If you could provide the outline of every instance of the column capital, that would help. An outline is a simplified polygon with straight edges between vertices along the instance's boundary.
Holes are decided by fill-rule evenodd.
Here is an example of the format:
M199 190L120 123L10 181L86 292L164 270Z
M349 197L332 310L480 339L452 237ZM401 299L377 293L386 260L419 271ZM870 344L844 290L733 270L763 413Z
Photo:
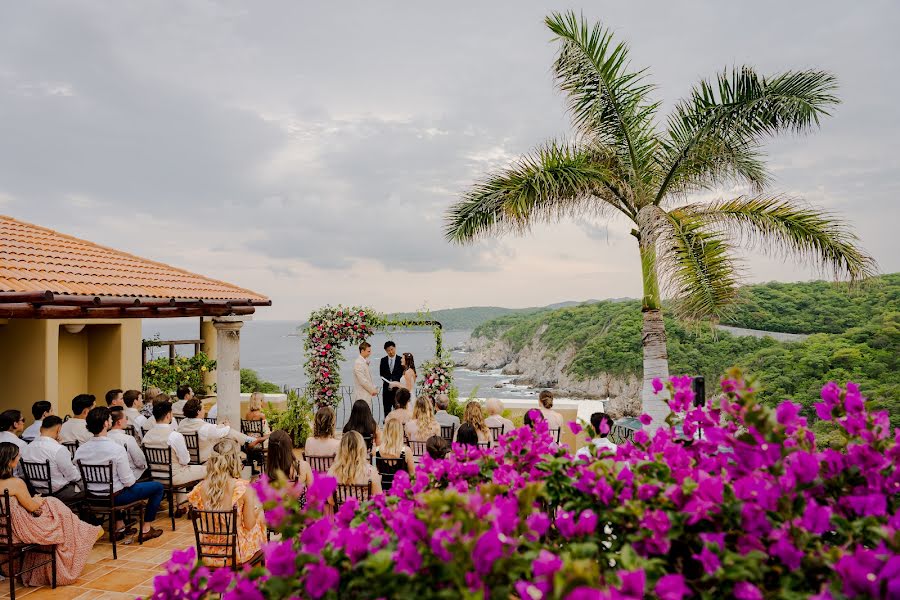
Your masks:
M227 330L235 331L240 330L244 323L245 319L244 317L235 316L233 317L218 317L213 319L212 323L216 330L223 331L229 331Z

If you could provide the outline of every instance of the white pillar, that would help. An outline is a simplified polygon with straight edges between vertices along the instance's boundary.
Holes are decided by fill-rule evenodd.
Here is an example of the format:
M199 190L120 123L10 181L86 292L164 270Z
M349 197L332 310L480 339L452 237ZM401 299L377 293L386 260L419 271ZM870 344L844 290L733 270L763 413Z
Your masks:
M240 331L245 317L222 317L212 320L217 334L216 348L217 352L216 381L216 390L218 409L218 419L220 423L226 418L234 428L239 430L241 417L240 410Z

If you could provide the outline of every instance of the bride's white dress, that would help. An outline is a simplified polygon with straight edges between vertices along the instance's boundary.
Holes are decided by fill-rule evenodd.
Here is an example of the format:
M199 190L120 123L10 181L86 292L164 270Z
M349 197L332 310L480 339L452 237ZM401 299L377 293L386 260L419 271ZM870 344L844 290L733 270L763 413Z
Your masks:
M416 399L416 381L417 375L413 369L407 369L403 374L401 384L410 391L410 407L414 406Z

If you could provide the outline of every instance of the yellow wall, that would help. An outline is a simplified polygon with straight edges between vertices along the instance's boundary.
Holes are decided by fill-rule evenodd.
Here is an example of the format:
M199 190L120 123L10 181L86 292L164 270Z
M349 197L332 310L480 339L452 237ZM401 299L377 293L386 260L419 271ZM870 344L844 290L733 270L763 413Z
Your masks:
M48 400L53 404L55 412L60 415L71 414L71 399L79 393L92 393L101 403L106 390L114 388L141 389L141 319L67 320L44 320L10 319L0 322L0 377L4 396L0 409L17 408L26 415L26 423L31 424L30 407L36 400ZM64 329L65 324L86 325L80 333L71 334Z

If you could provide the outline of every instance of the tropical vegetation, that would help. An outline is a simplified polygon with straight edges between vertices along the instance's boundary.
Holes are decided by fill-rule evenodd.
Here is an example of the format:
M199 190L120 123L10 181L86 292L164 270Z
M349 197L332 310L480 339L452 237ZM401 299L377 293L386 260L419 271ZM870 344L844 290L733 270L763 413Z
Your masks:
M734 301L738 282L736 254L740 244L779 250L850 279L859 279L875 273L874 263L857 245L856 237L842 221L800 200L766 190L771 179L760 147L775 134L812 132L837 103L835 77L820 70L789 71L767 76L748 66L733 67L698 83L660 126L658 115L661 103L653 98L654 86L648 82L646 70L632 67L627 44L615 41L611 32L570 12L550 14L545 21L561 45L553 68L559 88L565 94L576 132L572 142L550 141L512 165L478 183L447 211L445 236L452 242L463 243L506 232L525 233L536 223L589 214L625 217L636 240L642 272L643 407L658 424L665 416L665 403L652 401L651 379L668 376L669 369L661 290L666 286L674 300L672 307L684 318L720 318ZM746 194L705 202L690 200L695 191L723 189L734 184L747 188Z
M722 393L705 408L694 407L689 377L677 377L668 382L670 416L652 436L638 430L633 442L577 458L553 442L545 421L504 434L495 448L487 450L457 446L446 460L424 458L413 481L399 472L389 493L360 504L349 499L332 519L324 515L325 505L335 488L335 479L319 474L309 488L263 478L255 486L265 508L268 525L281 537L265 547L265 566L233 571L197 565L193 548L174 552L165 574L154 578L155 598L201 599L224 593L225 600L277 598L422 598L516 598L527 600L738 598L896 598L900 593L900 470L900 438L892 434L885 413L869 411L855 384L824 386L815 413L840 431L840 448L821 448L797 405L786 401L774 409L758 405L752 383L735 370L722 381ZM665 384L655 379L654 388L661 392ZM582 427L570 424L577 436Z
M142 366L142 383L143 389L157 387L169 394L174 394L180 385L189 385L197 394L207 394L215 391L215 384L205 385L203 379L206 373L214 371L216 367L216 361L211 359L203 352L199 352L192 357L177 356L173 359L162 357L149 361Z
M278 384L260 379L259 375L255 370L247 368L240 368L240 387L242 393L262 392L263 393L282 393L282 388Z

